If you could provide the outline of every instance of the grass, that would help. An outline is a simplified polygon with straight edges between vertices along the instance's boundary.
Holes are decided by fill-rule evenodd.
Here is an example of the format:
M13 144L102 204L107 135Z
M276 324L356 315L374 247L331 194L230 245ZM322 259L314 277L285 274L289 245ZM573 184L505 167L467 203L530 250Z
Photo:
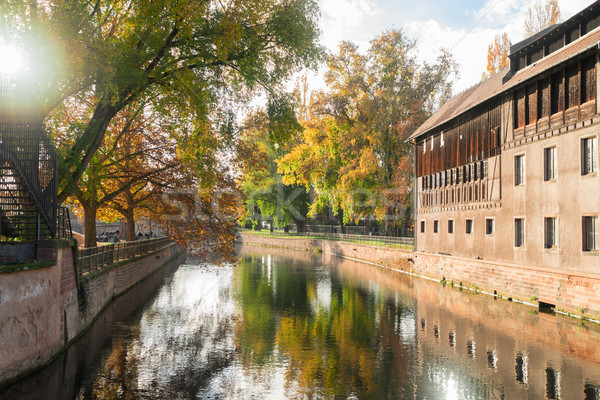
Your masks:
M55 264L55 262L49 261L14 261L16 262L11 262L0 266L0 274L12 273L16 272L40 269L49 267Z

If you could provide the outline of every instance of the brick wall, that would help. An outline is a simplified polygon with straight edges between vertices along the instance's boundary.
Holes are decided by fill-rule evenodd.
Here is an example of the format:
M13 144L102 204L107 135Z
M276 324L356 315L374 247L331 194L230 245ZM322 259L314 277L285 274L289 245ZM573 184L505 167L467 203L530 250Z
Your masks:
M462 258L424 253L415 253L414 258L413 271L436 279L444 278L448 281L461 282L465 285L475 285L480 289L493 293L495 289L498 294L533 303L540 301L556 305L557 308L580 315L580 306L583 310L586 317L600 318L600 275L579 272L575 272L524 265Z
M76 272L71 247L58 243L48 243L47 247L41 246L38 252L38 258L52 259L56 260L56 265L41 269L0 275L0 368L0 386L31 369L44 365L49 361L70 342L87 329L110 302L162 267L180 265L186 258L185 250L175 245L153 254L108 270L104 273L98 274L83 278L81 284L84 305L80 304L81 297L78 293Z

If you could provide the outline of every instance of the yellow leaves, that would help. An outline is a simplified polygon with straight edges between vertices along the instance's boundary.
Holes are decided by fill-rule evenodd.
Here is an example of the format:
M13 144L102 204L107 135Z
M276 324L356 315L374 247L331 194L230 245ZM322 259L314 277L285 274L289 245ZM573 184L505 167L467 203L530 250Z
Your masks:
M528 38L549 27L557 23L561 22L561 14L559 5L557 0L547 0L543 5L541 0L536 0L533 6L528 8L527 15L524 24L524 29L525 37Z
M509 54L511 43L507 33L500 34L496 34L493 43L488 46L486 74L484 74L484 80L498 72L509 64L508 54Z

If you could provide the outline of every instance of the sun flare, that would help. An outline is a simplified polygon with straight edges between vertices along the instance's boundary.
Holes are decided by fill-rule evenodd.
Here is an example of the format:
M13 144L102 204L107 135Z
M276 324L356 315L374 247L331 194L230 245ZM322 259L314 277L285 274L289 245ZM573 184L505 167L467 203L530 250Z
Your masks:
M9 73L14 72L22 68L23 60L22 54L15 48L10 46L0 45L0 72L5 73Z

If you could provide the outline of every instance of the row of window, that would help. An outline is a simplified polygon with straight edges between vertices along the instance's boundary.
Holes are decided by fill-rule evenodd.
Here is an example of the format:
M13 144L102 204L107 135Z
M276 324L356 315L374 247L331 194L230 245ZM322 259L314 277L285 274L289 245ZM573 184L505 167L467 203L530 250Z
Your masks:
M487 201L487 188L486 183L482 181L460 187L445 189L446 190L430 191L420 194L420 207L428 207L444 205L451 205L475 202L483 201Z
M592 55L582 60L573 63L550 75L543 78L535 78L527 85L522 87L514 92L514 129L522 128L541 119L589 102L596 98L596 55ZM591 109L590 113L594 114L595 110Z
M546 365L542 371L546 379L546 399L560 399L561 385L561 371L550 366ZM528 384L530 372L530 359L526 350L514 352L515 363L514 361L515 379L520 384ZM595 400L600 399L600 387L591 383L585 383L583 392L585 400ZM497 350L484 349L488 368L496 370L499 364L499 355ZM476 358L477 344L473 335L466 337L466 353L469 358ZM448 329L448 346L455 349L458 345L457 340L457 334L454 330ZM442 335L440 326L436 324L433 327L433 335L438 343L441 339ZM420 323L421 331L428 335L427 323L425 319L422 317ZM504 365L509 365L507 361Z
M586 20L580 23L575 23L574 25L566 27L564 31L557 35L551 37L538 44L525 48L512 56L511 66L513 71L517 71L522 69L529 65L534 64L538 61L573 42L589 33L600 25L600 17L597 10L593 10L596 15L586 15ZM588 9L585 14L589 14Z
M597 172L598 166L597 156L598 152L597 147L597 137L581 138L581 175L586 175ZM557 151L556 147L549 147L544 149L544 181L548 181L557 178ZM515 186L519 186L525 184L525 154L514 155L514 182Z
M421 182L421 187L423 191L447 186L455 184L466 183L484 179L487 175L487 161L482 161L468 165L465 165L422 177Z
M598 216L582 216L582 249L584 252L597 251L599 248L599 235ZM558 226L556 217L544 217L544 248L550 249L558 247ZM514 218L514 246L518 248L525 246L525 218ZM486 218L485 223L485 229L486 235L492 235L495 231L495 220L492 218ZM465 219L465 234L473 234L473 219ZM447 225L447 232L452 235L455 231L455 221L449 218ZM439 233L439 220L433 220L433 233ZM426 221L422 220L420 227L420 232L425 234L426 225Z

